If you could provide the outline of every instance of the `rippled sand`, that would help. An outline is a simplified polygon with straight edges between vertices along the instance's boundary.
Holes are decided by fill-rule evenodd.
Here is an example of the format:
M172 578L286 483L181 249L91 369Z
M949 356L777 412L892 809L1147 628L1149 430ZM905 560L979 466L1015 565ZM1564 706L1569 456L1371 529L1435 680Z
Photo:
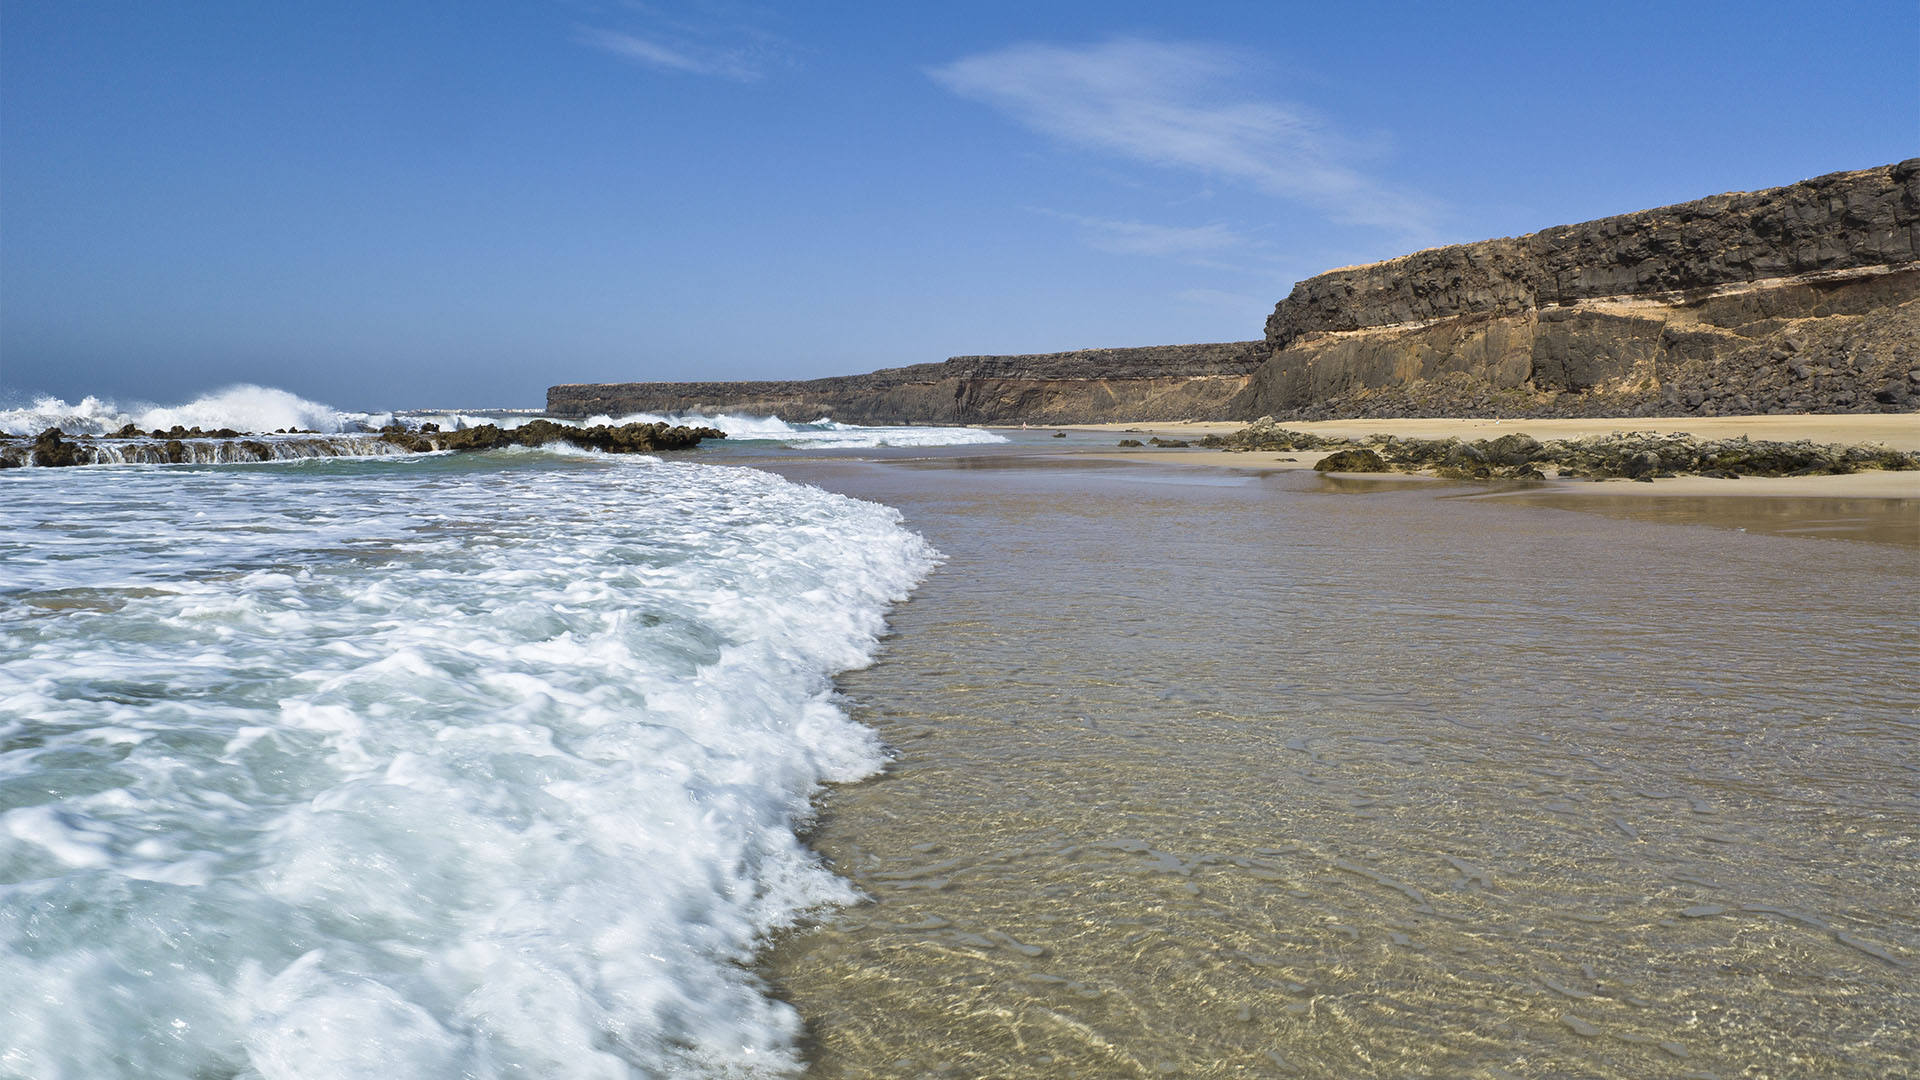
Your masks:
M842 685L897 755L888 775L832 791L812 843L872 899L778 944L768 975L807 1018L814 1077L1487 1077L1892 1076L1920 1061L1920 754L1920 696L1913 681L1920 546L1780 536L1467 498L1456 484L1342 483L1305 472L1241 473L981 456L937 461L785 465L786 475L899 507L951 559L896 616L884 658Z

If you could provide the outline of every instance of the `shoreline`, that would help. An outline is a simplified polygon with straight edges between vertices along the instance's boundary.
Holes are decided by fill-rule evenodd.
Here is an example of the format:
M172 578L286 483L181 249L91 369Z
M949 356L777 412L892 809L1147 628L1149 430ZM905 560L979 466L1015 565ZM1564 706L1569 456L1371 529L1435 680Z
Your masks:
M1750 438L1756 441L1800 441L1848 444L1876 443L1901 451L1920 451L1920 413L1682 418L1568 418L1519 420L1468 418L1363 419L1286 423L1283 428L1330 437L1360 438L1378 433L1403 438L1473 440L1522 433L1544 440L1564 440L1629 431L1688 434L1704 439ZM1548 491L1556 495L1752 496L1794 498L1920 499L1920 473L1873 470L1839 475L1770 477L1744 476L1735 481L1695 475L1653 479L1650 483L1627 480L1550 480L1487 494L1502 495ZM1331 451L1234 451L1204 448L1146 447L1090 450L1073 448L1074 456L1096 460L1263 471L1310 469ZM1229 434L1248 425L1231 422L1174 421L1145 423L1111 423L994 430L1047 430L1186 439ZM1417 474L1398 474L1417 481Z
M834 684L894 753L885 773L825 792L806 842L865 898L774 938L759 961L770 987L804 1017L808 1077L976 1076L1488 1074L1534 1060L1560 1074L1731 1075L1814 1061L1822 1074L1873 1074L1911 1056L1909 966L1920 947L1902 905L1913 883L1881 822L1899 813L1903 686L1889 624L1909 609L1915 553L1690 527L1688 499L1631 498L1683 516L1583 513L1478 495L1480 485L1396 475L1333 477L1275 469L1173 467L1180 451L1090 455L1064 440L932 455L793 458L767 466L789 479L895 507L948 561L891 615L883 654ZM1750 976L1778 971L1803 979L1804 993L1781 995ZM1726 527L1760 504L1713 499ZM1630 498L1654 486L1586 485ZM1830 500L1799 499L1795 507L1825 515ZM1833 868L1894 867L1868 879Z

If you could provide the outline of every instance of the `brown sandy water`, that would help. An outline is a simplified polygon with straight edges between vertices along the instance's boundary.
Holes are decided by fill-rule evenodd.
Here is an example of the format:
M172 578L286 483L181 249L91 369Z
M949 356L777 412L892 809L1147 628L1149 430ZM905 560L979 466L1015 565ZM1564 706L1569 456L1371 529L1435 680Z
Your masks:
M829 793L812 844L872 898L778 944L768 977L806 1016L813 1077L1858 1077L1912 1075L1920 1051L1920 708L1915 676L1920 548L1746 533L1464 498L1456 485L1337 485L1310 472L1246 475L1134 466L1036 464L985 456L923 462L788 464L784 475L895 506L950 559L892 619L896 634L875 666L844 678L843 690L898 754L888 774Z
M1778 535L1820 537L1900 545L1920 545L1920 498L1826 498L1619 493L1568 493L1564 488L1550 487L1503 497L1540 505L1641 520L1682 524L1702 524Z

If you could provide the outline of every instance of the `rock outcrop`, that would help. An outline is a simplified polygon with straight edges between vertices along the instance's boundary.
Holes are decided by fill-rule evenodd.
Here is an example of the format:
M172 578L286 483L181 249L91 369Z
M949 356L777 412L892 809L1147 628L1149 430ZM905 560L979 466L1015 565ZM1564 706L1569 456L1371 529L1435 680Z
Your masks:
M973 356L852 376L785 382L571 384L548 389L548 412L570 417L732 412L874 424L989 424L1369 416L1620 416L1912 410L1920 400L1920 158L1889 166L1838 173L1762 192L1735 193L1508 238L1426 250L1376 264L1331 271L1299 283L1268 319L1264 341L995 357Z
M1321 472L1387 472L1419 473L1458 479L1543 479L1543 467L1564 478L1648 480L1687 474L1733 479L1743 476L1828 475L1873 470L1920 471L1920 453L1894 450L1880 444L1820 444L1806 440L1779 442L1738 438L1703 439L1683 433L1617 432L1568 440L1540 441L1520 431L1482 440L1405 438L1377 434L1360 439L1323 436L1279 427L1271 417L1263 417L1238 432L1204 438L1201 445L1235 451L1333 450L1313 466Z
M1731 194L1508 238L1427 250L1376 264L1332 271L1299 283L1267 321L1268 360L1230 407L1231 415L1295 417L1442 415L1660 415L1903 410L1920 404L1920 158L1895 165L1829 175L1769 191Z
M503 428L491 424L445 431L431 423L416 427L392 425L377 433L333 434L286 430L263 434L244 433L228 429L176 428L143 432L130 424L109 436L67 435L59 428L48 428L30 440L0 432L0 469L24 467L58 467L101 464L219 464L333 457L492 449L514 445L534 447L558 443L610 453L636 453L690 449L706 439L726 439L726 434L711 428L638 423L615 426L576 427L535 419L517 427Z
M841 422L867 424L954 424L1082 423L1143 419L1225 419L1229 401L1245 387L1268 353L1263 342L1246 342L1089 350L1021 356L960 356L946 361L878 371L869 374L801 381L580 384L557 385L547 391L547 410L554 415L572 417L694 413L772 415L798 423L828 417Z

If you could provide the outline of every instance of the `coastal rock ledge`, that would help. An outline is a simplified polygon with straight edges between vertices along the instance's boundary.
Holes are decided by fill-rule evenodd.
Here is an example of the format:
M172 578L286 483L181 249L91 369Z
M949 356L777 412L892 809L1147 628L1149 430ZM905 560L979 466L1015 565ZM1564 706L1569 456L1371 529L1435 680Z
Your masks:
M1299 283L1266 322L1269 359L1229 408L1233 416L1305 419L1413 416L1620 416L1889 411L1920 408L1920 249L1920 158L1894 165L1832 174L1764 192L1730 194L1502 239L1431 249L1375 264L1331 271Z
M943 362L880 370L868 374L800 381L674 382L557 385L547 391L547 412L557 416L738 413L776 416L795 423L826 417L856 424L928 424L1089 423L1146 417L1210 420L1230 419L1227 403L1243 390L1268 353L1262 341L1230 343L1089 349L1061 353L1011 356L958 356Z
M737 412L860 423L988 424L1430 416L1659 416L1908 411L1920 408L1920 170L1919 158L1881 167L1833 174L1766 191L1733 193L1507 238L1429 249L1375 264L1332 270L1301 282L1275 307L1260 341L994 357L970 356L852 376L785 382L568 384L548 389L548 412L561 416Z

